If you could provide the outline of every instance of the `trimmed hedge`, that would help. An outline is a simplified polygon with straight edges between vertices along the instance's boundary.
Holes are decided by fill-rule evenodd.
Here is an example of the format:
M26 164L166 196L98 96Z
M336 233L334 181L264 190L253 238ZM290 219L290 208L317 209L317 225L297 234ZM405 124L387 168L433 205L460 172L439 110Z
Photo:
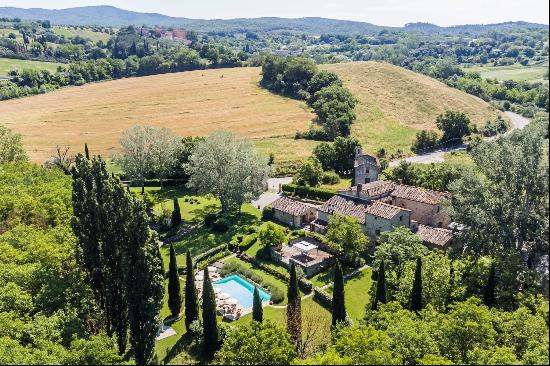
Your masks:
M318 200L328 200L336 194L335 190L321 188L307 187L291 183L282 185L282 191L286 194L293 196L298 196L302 198L308 198Z
M317 287L313 288L314 295L313 297L315 301L316 301L322 306L329 310L330 311L332 311L332 296L323 290Z
M226 244L221 244L221 245L214 247L209 250L198 255L194 257L193 258L193 263L198 263L205 260L205 259L209 258L222 251L228 249L228 245Z

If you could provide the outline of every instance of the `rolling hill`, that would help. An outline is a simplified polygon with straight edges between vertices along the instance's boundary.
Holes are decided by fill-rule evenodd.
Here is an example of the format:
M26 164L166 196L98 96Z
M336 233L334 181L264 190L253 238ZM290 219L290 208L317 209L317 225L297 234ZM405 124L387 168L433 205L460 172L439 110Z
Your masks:
M42 95L0 102L0 123L22 134L24 143L33 161L41 162L50 156L56 145L70 145L73 151L80 151L86 141L94 153L110 156L116 151L121 131L135 124L147 124L167 127L181 135L204 135L215 130L229 130L252 139L265 153L274 152L276 161L299 160L309 155L316 142L294 139L295 131L306 129L314 116L305 103L273 94L259 87L260 68L234 68L187 72L118 80L67 88ZM367 151L374 152L382 146L391 153L399 149L407 152L417 130L423 128L434 128L436 116L446 109L458 109L466 112L475 123L481 124L498 113L486 103L479 99L449 87L435 80L392 65L376 62L363 62L328 65L322 67L337 72L358 100L356 111L358 118L353 127L353 135L358 137Z
M461 33L465 32L478 33L515 27L526 27L547 28L547 25L523 22L511 22L483 25L463 25L448 27L442 27L427 23L411 23L403 27L384 27L365 22L330 19L316 17L294 18L265 17L259 18L217 19L194 19L179 17L175 17L154 13L143 13L126 10L110 6L85 6L62 9L54 9L32 8L28 9L12 7L0 7L0 17L17 18L28 20L50 20L53 24L64 25L92 25L113 26L142 25L181 26L190 29L203 32L220 31L236 32L245 30L257 32L284 31L306 32L312 34L328 33L333 34L375 34L384 29L395 29L410 32L437 33Z

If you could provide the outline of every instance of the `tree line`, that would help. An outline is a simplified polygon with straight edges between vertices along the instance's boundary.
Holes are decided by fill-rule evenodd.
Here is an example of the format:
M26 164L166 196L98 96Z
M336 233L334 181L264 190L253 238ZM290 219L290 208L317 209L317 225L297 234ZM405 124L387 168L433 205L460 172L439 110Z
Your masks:
M297 132L296 137L319 140L333 140L339 136L348 136L351 131L351 125L356 117L354 110L356 103L355 99L336 74L328 71L318 71L317 65L310 59L302 57L282 57L269 55L262 61L262 76L261 85L270 90L290 97L306 101L313 109L317 116L316 122L321 128L312 128L305 132Z

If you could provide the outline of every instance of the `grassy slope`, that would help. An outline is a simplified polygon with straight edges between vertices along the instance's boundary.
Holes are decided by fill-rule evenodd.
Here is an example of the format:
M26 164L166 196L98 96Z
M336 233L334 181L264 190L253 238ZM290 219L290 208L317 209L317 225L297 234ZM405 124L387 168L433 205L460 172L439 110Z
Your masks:
M405 152L410 152L409 148L418 129L435 129L435 120L438 115L448 109L461 110L468 114L474 123L480 125L497 113L492 107L480 99L451 88L436 80L393 65L380 62L356 62L358 63L325 65L323 68L337 73L359 102L356 108L357 120L353 126L352 132L361 142L366 151L374 152L382 147L391 152L401 149Z
M62 35L68 38L69 37L81 36L82 37L91 39L93 42L97 42L101 40L105 42L109 41L110 35L102 32L95 32L88 28L83 29L70 27L56 26L52 28L54 33L60 36Z
M58 66L64 65L60 63L48 62L34 61L24 60L5 58L0 58L0 76L7 76L8 72L13 70L34 69L47 70L51 72L55 72Z
M4 124L23 135L23 140L32 160L38 162L48 158L56 145L72 145L72 152L80 150L86 141L92 150L108 157L116 150L121 132L132 125L143 124L168 127L180 135L204 135L214 130L225 129L252 138L264 153L274 152L276 161L301 159L309 155L317 142L293 139L294 132L307 129L313 115L305 103L278 96L259 88L260 72L259 68L235 68L198 71L119 80L68 88L47 94L21 99L0 102L0 111ZM434 128L436 116L446 109L458 109L467 112L475 123L481 124L496 113L490 106L479 99L450 88L435 80L385 63L365 62L321 66L339 74L359 101L356 111L358 116L352 133L359 138L367 151L373 152L382 147L392 153L399 148L407 152L417 130L421 128Z

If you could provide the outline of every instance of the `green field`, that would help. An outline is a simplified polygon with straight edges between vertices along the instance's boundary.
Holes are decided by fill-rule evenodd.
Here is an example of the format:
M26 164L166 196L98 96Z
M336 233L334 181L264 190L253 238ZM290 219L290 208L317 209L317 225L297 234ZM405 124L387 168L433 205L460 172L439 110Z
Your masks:
M58 66L63 65L62 63L47 62L24 60L5 58L0 58L0 76L4 76L8 75L8 72L13 70L34 69L43 69L47 70L51 72L55 72Z
M484 78L503 80L526 81L543 81L543 78L548 69L548 64L542 65L533 65L525 66L518 64L506 66L476 66L464 68L465 71L469 71L478 72Z
M91 29L86 28L84 29L69 27L56 26L52 29L54 33L60 36L71 37L80 36L84 38L88 38L95 42L102 40L103 42L107 42L111 36L109 34L101 32L95 32Z

